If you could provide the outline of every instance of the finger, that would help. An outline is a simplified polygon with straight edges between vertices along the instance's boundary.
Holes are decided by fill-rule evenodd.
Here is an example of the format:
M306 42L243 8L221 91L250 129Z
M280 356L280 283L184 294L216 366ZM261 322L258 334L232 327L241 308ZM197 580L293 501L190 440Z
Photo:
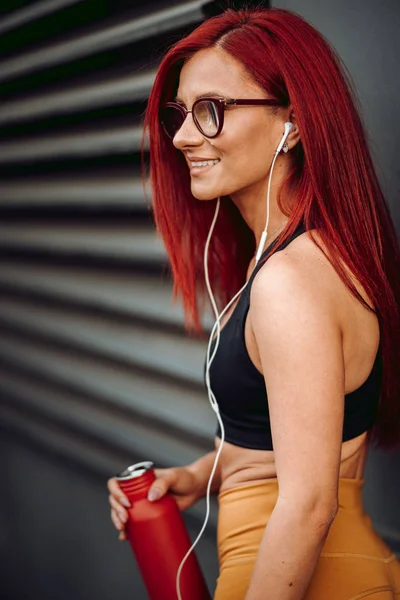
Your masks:
M117 530L122 531L124 528L124 526L119 519L114 509L112 509L111 512L111 519L114 525Z
M176 477L177 469L174 467L170 468L158 468L154 469L154 473L156 478L160 478L169 480L170 478L175 479Z
M166 469L154 469L154 473L156 478L157 478L163 475L164 472L165 474Z
M156 480L151 486L148 491L148 496L147 496L150 501L154 501L159 499L165 495L171 485L167 478L163 477Z
M119 520L123 523L127 523L126 522L128 518L128 513L126 509L122 507L120 503L118 502L114 496L110 495L109 497L109 501L111 506L115 511L117 515Z
M122 530L119 534L119 540L122 541L127 540L127 537L125 532L123 531Z
M108 479L107 483L107 487L111 494L117 494L121 491L118 483L115 477L111 477L113 478Z
M118 512L120 512L126 516L128 515L127 509L122 506L121 501L119 497L116 497L110 494L109 497L109 502L112 508L113 508Z
M112 496L116 497L118 499L119 503L128 508L129 507L131 506L130 502L126 495L123 494L117 481L114 476L114 478L109 479L107 483L107 487Z

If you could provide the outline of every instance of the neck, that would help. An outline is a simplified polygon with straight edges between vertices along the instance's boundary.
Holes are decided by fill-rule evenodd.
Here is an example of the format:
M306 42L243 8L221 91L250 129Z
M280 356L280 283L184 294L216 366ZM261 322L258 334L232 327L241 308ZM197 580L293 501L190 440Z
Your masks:
M267 198L268 176L265 181L262 181L252 185L252 186L231 194L231 199L239 210L243 218L249 227L254 233L256 250L258 248L262 233L265 229L267 214ZM277 194L282 181L286 174L279 166L277 161L274 169L271 183L270 198L269 217L267 231L267 238L263 250L267 248L282 231L288 220L288 216L283 213L279 208L277 202Z

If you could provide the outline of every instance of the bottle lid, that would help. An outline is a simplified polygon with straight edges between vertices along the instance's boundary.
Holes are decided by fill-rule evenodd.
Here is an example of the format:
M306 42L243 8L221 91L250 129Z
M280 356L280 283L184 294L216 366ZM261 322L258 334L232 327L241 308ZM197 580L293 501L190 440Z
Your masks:
M153 468L153 462L149 461L143 461L145 462L140 462L130 466L123 470L115 476L117 480L127 480L140 477Z

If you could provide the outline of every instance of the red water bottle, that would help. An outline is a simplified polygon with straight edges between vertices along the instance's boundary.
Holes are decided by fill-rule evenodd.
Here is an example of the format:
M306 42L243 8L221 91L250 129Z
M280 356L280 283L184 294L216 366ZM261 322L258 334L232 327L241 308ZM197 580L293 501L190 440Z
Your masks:
M181 562L192 545L178 506L171 494L167 494L155 502L150 502L147 498L148 491L155 478L152 462L141 462L131 466L119 473L116 477L122 490L130 500L131 506L128 510L128 518L125 531L137 561L150 600L180 600L177 591L177 573ZM191 552L182 567L179 582L181 600L212 600L195 554Z

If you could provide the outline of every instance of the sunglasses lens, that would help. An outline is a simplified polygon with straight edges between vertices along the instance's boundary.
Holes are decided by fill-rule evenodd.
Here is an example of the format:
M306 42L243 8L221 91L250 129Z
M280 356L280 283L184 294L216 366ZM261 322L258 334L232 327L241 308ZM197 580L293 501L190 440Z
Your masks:
M213 101L209 100L202 100L195 105L194 115L194 119L196 120L199 127L206 136L213 136L217 133L219 125L219 114L217 105Z
M177 132L181 127L185 119L185 115L175 106L164 106L161 110L160 116L162 125L166 133L170 138L174 138L174 137Z

